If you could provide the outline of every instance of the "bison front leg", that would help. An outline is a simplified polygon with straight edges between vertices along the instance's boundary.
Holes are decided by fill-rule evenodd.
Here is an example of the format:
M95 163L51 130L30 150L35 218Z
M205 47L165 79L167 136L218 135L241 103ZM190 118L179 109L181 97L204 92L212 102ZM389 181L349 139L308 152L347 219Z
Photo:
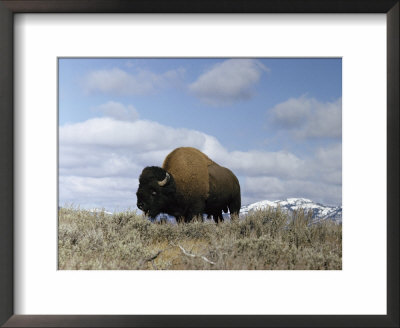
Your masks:
M185 217L181 216L177 216L176 218L176 222L179 224L180 223L186 222L186 221Z
M184 222L186 223L191 222L194 218L198 216L202 216L202 213L200 212L191 212L187 214L186 214L184 218Z
M185 218L184 222L191 222L196 216L200 216L202 217L205 210L205 202L203 199L199 199L199 200L193 202L186 208L184 216Z
M213 216L213 218L216 223L221 222L225 221L224 220L222 215L222 211L216 211L212 214Z

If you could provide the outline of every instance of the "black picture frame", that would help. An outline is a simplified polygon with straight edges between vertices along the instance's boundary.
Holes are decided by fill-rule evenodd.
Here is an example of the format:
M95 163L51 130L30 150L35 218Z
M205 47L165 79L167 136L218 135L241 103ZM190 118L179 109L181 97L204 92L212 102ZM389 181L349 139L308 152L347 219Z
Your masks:
M399 120L399 7L399 0L196 0L94 0L90 1L64 0L29 0L25 1L13 0L0 0L0 155L0 318L0 324L6 327L134 327L167 326L184 327L211 326L249 327L399 327L399 185L399 153L400 147ZM208 316L168 315L131 315L14 315L13 296L14 273L13 268L13 246L14 194L13 180L14 174L13 113L13 18L15 13L385 13L387 17L387 315L293 315L289 316L273 315L232 316L218 315Z

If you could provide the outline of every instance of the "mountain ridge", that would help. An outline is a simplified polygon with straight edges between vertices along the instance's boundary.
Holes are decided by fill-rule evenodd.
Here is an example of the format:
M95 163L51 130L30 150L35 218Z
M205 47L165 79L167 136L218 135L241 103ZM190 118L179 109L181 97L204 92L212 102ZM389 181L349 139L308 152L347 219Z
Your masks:
M288 198L284 200L277 200L273 201L265 200L260 201L247 205L241 207L240 211L240 215L244 216L253 211L266 209L270 207L273 208L277 208L278 206L283 210L289 213L293 213L293 211L301 209L305 210L306 212L311 211L312 213L312 218L314 223L322 221L329 219L341 225L342 221L342 206L333 206L325 205L318 203L306 198Z

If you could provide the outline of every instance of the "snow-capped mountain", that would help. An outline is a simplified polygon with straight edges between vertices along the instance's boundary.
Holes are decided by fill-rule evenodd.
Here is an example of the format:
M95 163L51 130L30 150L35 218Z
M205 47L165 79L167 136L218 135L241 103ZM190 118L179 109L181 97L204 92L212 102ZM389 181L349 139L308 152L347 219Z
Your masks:
M273 201L265 200L241 207L240 214L245 215L253 211L263 209L267 209L268 207L277 208L279 205L281 209L285 211L292 212L295 210L303 209L307 212L312 210L312 217L314 222L317 222L328 219L335 221L337 223L342 223L342 207L340 206L335 207L323 205L304 198L289 198L285 200L279 200Z

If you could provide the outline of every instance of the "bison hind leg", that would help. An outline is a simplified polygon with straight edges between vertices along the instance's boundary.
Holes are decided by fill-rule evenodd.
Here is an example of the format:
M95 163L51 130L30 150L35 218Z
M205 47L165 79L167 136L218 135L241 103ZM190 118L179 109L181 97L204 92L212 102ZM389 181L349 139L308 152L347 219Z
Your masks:
M232 216L239 216L240 209L241 205L241 202L240 197L237 199L235 199L231 201L228 205L231 217L232 220Z

